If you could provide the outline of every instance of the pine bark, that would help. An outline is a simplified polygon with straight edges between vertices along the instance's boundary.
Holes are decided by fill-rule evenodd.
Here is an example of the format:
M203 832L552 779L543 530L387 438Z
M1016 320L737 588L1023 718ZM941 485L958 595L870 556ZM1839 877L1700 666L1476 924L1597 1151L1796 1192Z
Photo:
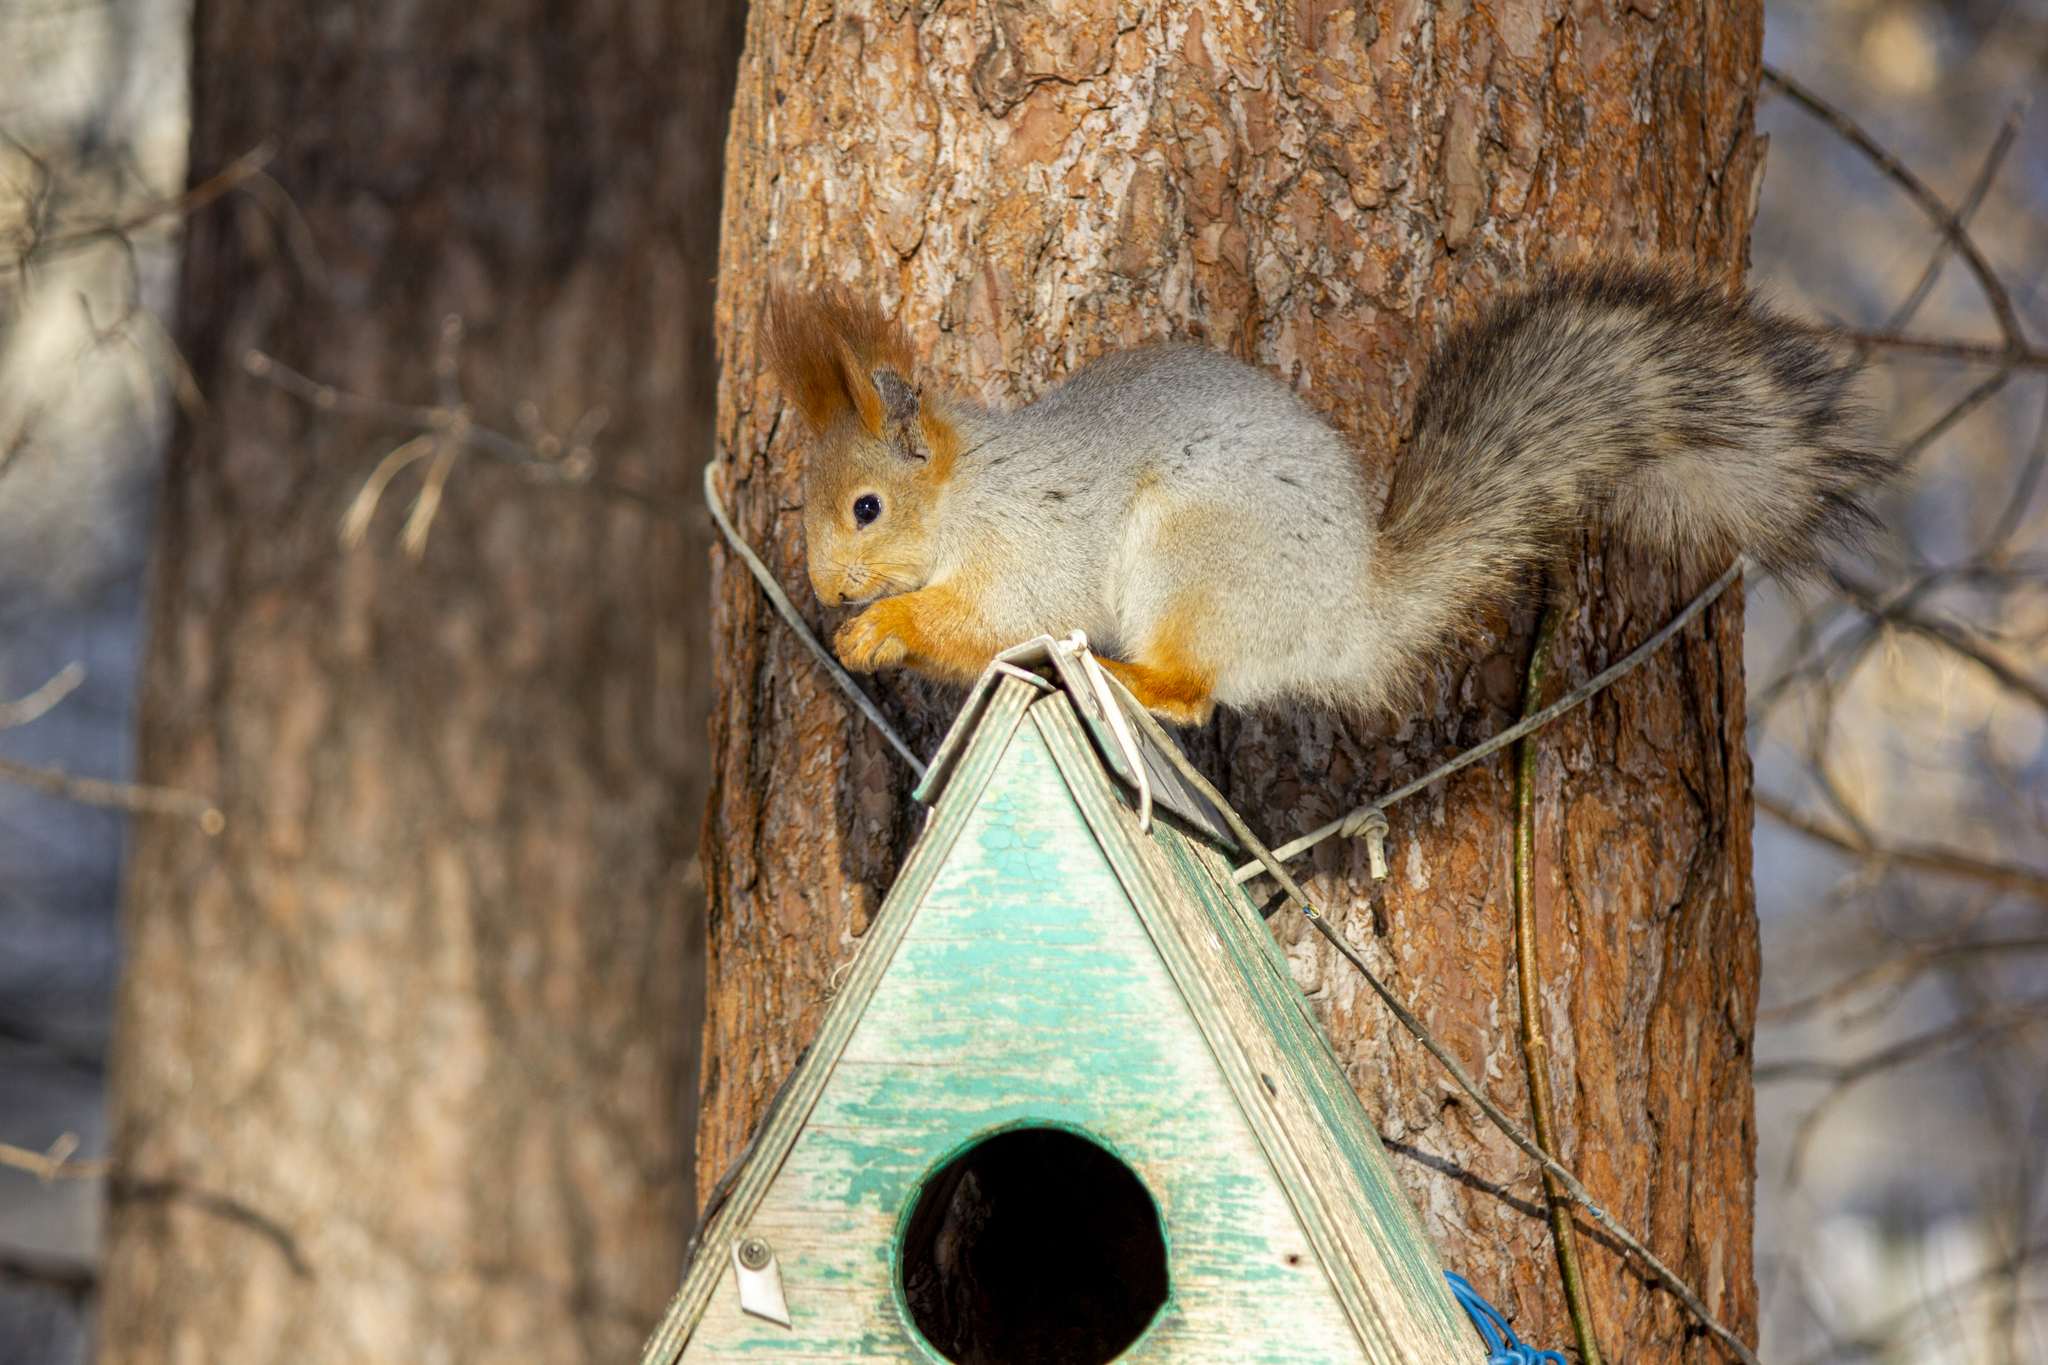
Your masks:
M730 456L735 517L827 639L840 620L808 593L799 512L805 439L761 363L758 322L770 281L846 281L905 319L932 378L992 403L1025 402L1104 350L1165 338L1198 339L1268 368L1348 432L1384 487L1427 355L1448 326L1538 267L1604 253L1655 252L1739 283L1764 151L1751 126L1762 20L1757 3L1285 3L840 0L754 9L729 144L718 314L723 366L718 431ZM1537 769L1537 907L1546 957L1541 992L1560 1108L1562 1157L1738 1330L1753 1335L1751 1030L1757 982L1739 594L1731 594L1651 664L1542 736ZM705 843L711 961L698 1188L716 1179L801 1051L917 828L908 774L783 628L735 559L714 550L715 758ZM1390 811L1393 877L1373 884L1362 848L1327 843L1314 854L1312 890L1369 958L1513 1111L1526 1112L1511 936L1511 775L1504 755ZM1511 1314L1525 1338L1561 1348L1571 1341L1536 1172L1465 1102L1299 917L1283 913L1274 928L1373 1115L1444 1258ZM1437 671L1427 702L1411 715L1362 721L1307 713L1221 717L1189 743L1254 826L1275 843L1310 829L1500 730L1517 716L1535 621L1532 598L1485 621L1483 644ZM1551 675L1562 690L1642 640L1704 584L1589 536L1546 579L1569 606ZM1595 1324L1611 1358L1671 1362L1721 1359L1679 1307L1581 1222ZM959 695L897 673L871 683L914 746L930 752Z
M209 406L175 435L161 510L141 716L140 777L213 795L228 821L218 838L164 819L140 821L133 845L112 1075L114 1154L99 1357L109 1362L582 1361L628 1359L672 1292L691 1215L692 932L702 911L693 859L706 774L703 528L690 518L564 485L542 486L472 450L460 459L418 563L397 542L425 463L397 478L359 549L337 548L337 525L381 456L413 432L310 407L244 372L251 347L338 388L410 405L439 402L434 363L444 316L466 325L458 379L479 423L516 433L520 404L560 435L597 405L611 413L595 452L605 477L691 500L716 395L709 333L719 152L743 14L734 3L537 5L505 0L311 7L274 0L201 0L194 17L193 179L270 140L275 184L207 208L188 225L177 338Z

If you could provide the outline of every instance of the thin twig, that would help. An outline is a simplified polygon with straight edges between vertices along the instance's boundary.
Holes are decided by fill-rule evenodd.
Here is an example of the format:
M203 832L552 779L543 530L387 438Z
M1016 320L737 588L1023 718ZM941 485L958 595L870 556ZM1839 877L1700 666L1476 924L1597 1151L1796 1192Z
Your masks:
M274 142L265 141L201 184L180 195L151 204L119 220L83 227L34 240L13 259L0 264L0 269L11 269L46 255L113 238L122 238L162 220L184 218L259 174L277 152Z
M1830 1081L1837 1091L1873 1075L1962 1043L1976 1041L2048 1021L2048 999L2035 999L2008 1005L1993 1006L1970 1013L1943 1026L1906 1039L1849 1062L1836 1062L1815 1058L1800 1058L1757 1064L1752 1075L1757 1085L1796 1080Z
M384 457L365 481L342 518L337 534L338 544L343 551L353 550L362 543L383 493L391 480L401 471L418 460L432 455L446 438L444 432L436 430L409 439Z
M469 412L466 406L457 406L453 419L438 443L428 471L401 533L401 544L408 556L416 561L423 557L428 533L439 507L444 489L457 457L465 446L464 436L469 423Z
M1986 560L2004 562L2006 545L2018 530L2031 502L2045 464L2048 464L2048 388L2044 388L2042 415L2036 427L2035 437L2020 473L1979 557Z
M2024 96L2015 101L2002 122L1977 176L1955 213L1958 223L1967 225L1987 194L2005 157L2016 140L2027 101ZM1903 328L1919 310L1938 279L1951 243L1945 235L1936 246L1920 278L1886 324L1891 331Z
M92 1263L38 1255L12 1248L0 1249L0 1279L61 1293L75 1303L81 1303L96 1292L98 1285L98 1271Z
M1924 616L1907 604L1882 602L1874 591L1838 571L1833 577L1847 598L1873 617L1938 643L1981 667L2003 685L2044 710L2048 710L2048 686L2026 676L2016 666L1992 653L1957 625Z
M1757 1010L1758 1024L1780 1025L1804 1019L1867 991L1900 986L1927 969L1946 961L1975 957L1996 957L2048 950L2048 938L2033 938L1943 943L1914 950L1853 973L1818 992L1787 1004Z
M1901 448L1895 459L1896 466L1902 470L1911 466L1924 451L1977 408L1998 394L2013 378L2016 370L2009 364L2005 364L1993 374L1969 390L1940 416Z
M39 1152L0 1142L0 1164L29 1172L48 1185L57 1180L90 1179L105 1175L111 1164L107 1159L71 1160L71 1154L78 1148L80 1140L76 1134L68 1132L61 1135L47 1151Z
M1764 79L1774 85L1872 159L1873 163L1903 188L1944 233L1975 276L1996 317L2007 348L2016 353L2028 350L2027 339L2008 292L1982 255L1961 220L1923 181L1852 119L1789 76L1767 65L1762 68Z
M515 466L537 481L583 488L670 514L686 521L695 520L696 508L686 501L617 482L590 472L588 452L572 449L566 458L554 460L538 450L470 419L462 434L468 447ZM445 431L457 422L457 408L400 404L350 393L314 380L261 351L252 349L244 356L244 369L251 375L307 402L317 410L366 418L419 431Z
M177 1202L247 1229L274 1246L296 1278L310 1282L316 1278L312 1266L299 1247L297 1237L284 1225L249 1205L176 1178L140 1179L115 1173L110 1180L109 1197L112 1203Z
M1514 759L1513 917L1523 1056L1530 1094L1531 1116L1538 1144L1553 1158L1560 1153L1546 1037L1542 1026L1540 985L1542 976L1534 906L1536 737L1532 734L1517 742ZM1602 1365L1580 1261L1569 1195L1547 1170L1543 1175L1553 1240L1567 1307L1582 1365ZM1538 709L1563 611L1553 602L1543 615L1528 665L1523 707L1525 717Z
M1892 328L1868 329L1813 323L1795 323L1795 327L1812 335L1840 341L1863 349L1901 352L2018 369L2048 369L2048 351L2031 348L2015 349L1994 343L1955 339L1912 336Z
M1807 611L1784 656L1798 665L1785 664L1771 682L1752 692L1748 723L1752 732L1761 732L1771 710L1793 684L1824 677L1838 668L1852 673L1880 636L1886 616L1916 617L1917 604L1936 589L1961 583L1999 587L2037 584L2048 575L2048 566L2004 556L2000 547L2016 529L2048 453L2048 409L2044 411L2035 446L1992 535L1990 547L1958 563L1924 572L1919 578L1881 598L1867 586L1859 589L1868 601L1882 609L1874 614L1846 598L1853 581L1837 576L1844 595L1831 599L1831 610L1824 620ZM1866 621L1816 653L1818 639L1844 611L1861 611ZM2015 670L2009 670L2025 692L2031 684Z
M358 544L390 479L406 465L430 453L434 457L428 478L408 520L403 542L408 553L417 558L438 504L453 453L467 446L514 464L539 477L624 498L689 519L696 510L685 502L592 477L589 443L606 419L602 410L593 411L577 424L560 459L474 422L456 387L453 348L461 335L460 319L444 319L435 369L443 404L431 407L400 404L353 394L321 384L256 349L246 353L243 366L249 374L308 402L313 408L415 428L425 433L388 454L365 483L343 518L339 533L344 549ZM704 467L705 502L718 526L782 616L834 680L921 778L926 766L813 634L770 573L727 519L715 484L722 453ZM530 412L521 420L531 427L538 417Z
M1861 857L1980 882L2048 901L2048 873L2019 865L1981 859L1959 851L1930 846L1894 845L1839 832L1816 818L1767 793L1759 791L1754 794L1755 807L1802 834Z
M717 484L719 472L725 467L722 449L704 469L703 484L707 507L717 525L775 609L827 673L921 780L927 768L865 693L817 639L773 575L729 521Z
M1897 1335L1936 1304L1937 1296L1950 1298L1952 1305L1939 1314L1930 1314L1931 1321L1919 1330L1922 1334L1944 1319L1959 1314L1961 1294L2008 1275L2048 1253L2048 1243L2023 1246L1958 1282L1950 1283L1895 1312L1878 1323L1805 1358L1797 1365L1825 1365L1851 1355L1897 1358Z
M83 803L126 810L135 813L162 813L195 819L204 833L217 836L225 827L225 815L202 795L178 789L81 777L56 769L37 767L0 755L0 779Z
M1976 1010L1941 1029L1916 1036L1849 1063L1835 1063L1817 1059L1801 1059L1758 1065L1754 1071L1755 1084L1802 1080L1817 1080L1830 1082L1820 1101L1802 1118L1792 1140L1786 1164L1786 1182L1796 1185L1802 1178L1812 1141L1825 1121L1860 1082L1956 1045L1985 1043L2033 1024L2048 1022L2048 999L2017 1006Z
M29 694L13 702L0 702L0 729L14 728L34 720L46 713L74 690L85 678L85 669L82 663L73 661Z
M1832 596L1820 607L1810 607L1795 597L1787 601L1798 617L1798 626L1782 652L1767 684L1751 687L1747 710L1747 728L1752 736L1762 731L1770 714L1794 686L1832 667L1840 642L1823 650L1819 641L1850 608ZM1858 628L1864 635L1876 632L1866 619Z
M282 231L287 248L302 276L315 292L322 295L331 293L330 277L309 224L290 193L276 180L267 174L259 172L248 179L247 191L270 215Z

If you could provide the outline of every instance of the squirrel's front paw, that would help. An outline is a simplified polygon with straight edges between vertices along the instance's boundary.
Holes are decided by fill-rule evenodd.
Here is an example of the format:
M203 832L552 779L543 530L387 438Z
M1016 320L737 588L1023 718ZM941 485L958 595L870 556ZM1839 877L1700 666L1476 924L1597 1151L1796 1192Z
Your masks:
M887 603L878 603L841 627L834 639L834 651L849 669L865 672L901 664L910 653L907 644L895 631Z

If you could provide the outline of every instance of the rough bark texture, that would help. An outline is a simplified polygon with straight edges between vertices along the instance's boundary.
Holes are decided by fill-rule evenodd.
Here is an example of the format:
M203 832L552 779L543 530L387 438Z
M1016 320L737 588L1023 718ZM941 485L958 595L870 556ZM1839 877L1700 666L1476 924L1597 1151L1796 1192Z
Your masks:
M853 283L905 318L932 377L995 403L1023 402L1103 350L1166 337L1195 337L1268 367L1349 432L1384 482L1432 340L1531 267L1603 251L1657 250L1738 280L1762 159L1750 118L1761 26L1757 4L1433 3L1300 0L1287 4L841 0L754 9L729 144L719 315L723 362L719 431L732 457L737 518L828 636L840 617L817 608L801 572L801 430L763 370L755 337L771 279ZM1753 1332L1750 1033L1757 976L1738 599L1732 595L1655 662L1543 737L1537 802L1546 1004L1566 1160L1736 1327ZM903 769L774 618L735 559L715 558L716 754L705 845L711 938L701 1189L717 1176L817 1025L835 970L850 957L916 826ZM1371 884L1362 848L1323 846L1312 887L1374 963L1515 1110L1526 1106L1512 971L1509 777L1504 757L1391 811L1393 878ZM1474 1113L1297 916L1275 925L1445 1256L1545 1345L1570 1341L1534 1170ZM1492 645L1440 670L1426 707L1387 723L1315 715L1225 716L1191 741L1243 811L1277 843L1495 733L1514 717L1535 617L1525 606L1487 623ZM1590 540L1551 576L1572 605L1554 676L1578 682L1645 637L1700 586ZM1585 1240L1598 1335L1615 1357L1645 1362L1717 1359L1672 1301L1590 1235ZM914 744L929 752L957 697L899 674L875 686Z
M613 1361L630 1357L673 1289L692 1206L686 1090L696 1035L687 985L698 894L692 860L705 775L702 529L587 490L537 485L473 452L462 457L418 564L394 543L424 464L394 482L363 546L338 550L338 521L382 454L410 433L321 413L242 372L251 346L341 388L412 404L437 401L432 359L444 314L467 322L459 378L480 422L510 431L524 401L558 434L597 404L612 414L596 450L605 475L687 499L694 491L715 395L709 331L720 141L742 22L735 4L298 3L202 0L195 15L193 178L272 138L280 196L226 200L189 226L179 341L211 406L175 438L162 510L142 719L141 777L214 794L229 823L212 841L188 823L142 822L133 852L113 1079L116 1163L99 1356L105 1361Z

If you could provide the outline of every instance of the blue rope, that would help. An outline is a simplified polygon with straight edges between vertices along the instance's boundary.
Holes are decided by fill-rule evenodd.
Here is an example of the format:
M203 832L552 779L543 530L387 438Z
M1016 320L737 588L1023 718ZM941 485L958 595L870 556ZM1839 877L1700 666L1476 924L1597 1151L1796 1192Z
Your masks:
M1485 1340L1489 1352L1488 1365L1567 1365L1565 1357L1557 1351L1541 1350L1521 1343L1504 1317L1463 1278L1455 1273L1444 1273L1455 1296Z

